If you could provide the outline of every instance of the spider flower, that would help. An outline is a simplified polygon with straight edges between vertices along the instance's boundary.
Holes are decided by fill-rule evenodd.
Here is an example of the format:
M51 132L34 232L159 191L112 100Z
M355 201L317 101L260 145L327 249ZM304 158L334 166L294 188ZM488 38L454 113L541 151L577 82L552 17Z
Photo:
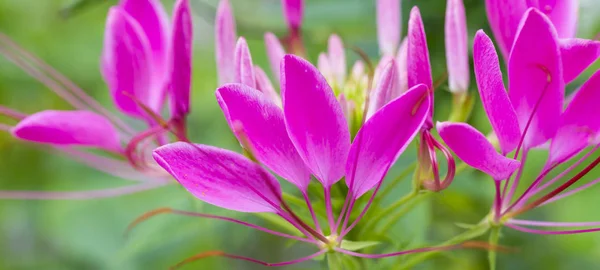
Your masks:
M511 91L507 93L504 86L497 53L490 38L481 30L476 34L473 47L476 79L483 105L499 144L499 153L483 134L465 123L438 123L438 129L442 138L461 160L491 176L495 180L496 196L492 214L492 222L522 231L541 234L562 234L598 231L599 222L553 222L522 220L514 218L534 208L565 198L600 181L596 180L576 188L569 189L600 163L600 158L589 158L599 148L600 122L596 116L599 112L595 101L600 94L600 72L598 71L586 81L567 108L563 111L563 101L564 85L560 43L556 29L548 17L538 10L533 8L526 11L521 21L508 62L508 80ZM544 167L538 175L518 198L514 196L530 149L544 143L551 139L548 158ZM547 176L559 165L571 159L589 146L594 147L574 164L551 179ZM530 227L591 227L595 228L568 230L541 230ZM567 177L568 173L572 172L583 162L589 163L572 177Z
M457 245L426 248L383 254L364 254L345 249L343 239L363 217L381 185L382 181L388 170L419 131L427 116L430 105L427 86L417 85L376 111L365 123L352 141L342 107L323 75L308 62L296 56L286 55L281 63L281 81L283 109L260 91L243 84L226 84L216 90L217 99L232 130L246 150L251 153L254 160L237 153L211 146L179 142L160 147L153 152L155 160L192 194L201 200L219 207L241 212L277 214L303 233L303 237L288 235L232 219L200 214L196 215L227 220L281 236L313 244L319 250L308 256L291 261L278 263L268 263L254 259L220 252L208 252L194 256L191 260L211 256L221 256L249 261L270 266L278 266L302 262L328 252L337 252L353 256L368 258L382 258L417 252L468 247L464 245ZM326 209L330 234L326 235L319 225L318 221L313 212L313 226L302 220L283 201L281 188L277 180L267 169L296 186L305 196L308 208L312 211L307 189L312 174L326 190ZM331 206L330 187L343 178L348 187L347 204L343 207L336 220ZM369 191L375 189L360 215L349 225L350 213L356 200ZM178 211L182 214L195 215L191 213Z
M563 71L564 80L567 84L572 81L594 62L600 55L600 42L591 40L576 38L579 2L578 0L556 0L552 1L544 0L539 1L501 0L486 0L486 9L491 28L503 56L508 59L518 31L519 23L523 15L530 8L535 8L545 15L555 27L559 42L560 49L562 53Z
M49 145L90 166L120 177L141 182L139 184L122 188L84 192L30 192L6 191L0 192L0 198L59 199L64 198L85 199L121 195L164 185L170 182L167 173L158 166L145 151L150 147L167 143L169 139L167 132L171 131L180 139L185 138L185 119L189 111L192 32L191 12L188 0L178 0L174 7L172 24L168 22L168 18L160 2L156 0L124 0L110 9L107 16L103 50L101 58L101 70L115 105L121 115L115 115L102 106L67 78L36 57L25 51L4 35L0 35L0 51L10 60L58 94L75 108L69 111L45 110L30 115L26 115L5 107L0 107L0 112L19 122L14 126L2 126L16 138L35 143ZM122 120L120 116L125 116L145 122L148 127L144 130L136 130ZM163 120L161 113L167 95L170 100L170 120ZM100 150L109 154L87 151L90 149Z

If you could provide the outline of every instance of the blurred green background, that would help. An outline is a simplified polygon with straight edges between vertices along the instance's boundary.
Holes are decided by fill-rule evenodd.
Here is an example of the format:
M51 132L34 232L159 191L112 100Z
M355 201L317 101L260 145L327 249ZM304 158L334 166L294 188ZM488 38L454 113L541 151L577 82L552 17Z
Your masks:
M129 237L124 236L125 228L138 215L161 206L233 216L261 224L266 222L256 218L218 209L200 202L176 185L117 198L77 201L28 201L0 200L0 269L164 269L185 258L201 251L223 250L275 262L311 252L301 244L290 246L287 241L242 227L217 221L167 215L154 218L136 228ZM89 5L66 12L65 8L72 7L75 1L49 0L2 0L0 4L0 30L63 73L108 107L113 109L106 87L99 73L99 57L102 44L104 21L108 9L116 0L91 0ZM17 141L4 132L0 132L0 189L65 191L115 187L129 183L86 167L47 148ZM480 173L468 172L457 177L452 187L423 204L401 221L388 236L400 245L409 244L438 243L462 231L455 223L476 223L488 212L492 199L492 181ZM238 146L230 132L214 98L216 83L214 56L213 22L217 0L191 0L194 12L195 39L194 51L193 104L189 130L193 141L238 150ZM500 243L517 248L514 252L499 254L498 269L600 269L600 234L557 236L531 235L504 229ZM356 0L306 0L304 34L311 61L324 49L330 33L338 33L347 45L357 45L376 60L377 54L374 1ZM5 59L0 57L0 104L30 113L45 109L70 109L67 104ZM238 24L238 34L247 37L256 63L268 69L262 38L263 31L273 31L281 36L285 31L279 0L231 0ZM403 5L403 34L411 5L418 5L424 18L435 79L445 72L443 33L445 0L404 0ZM598 192L600 187L595 187L569 199L529 213L527 218L554 221L600 221ZM422 265L419 269L487 269L486 252L476 250L449 251ZM581 0L578 37L593 38L600 30L600 6L596 0ZM483 0L465 0L470 37L481 27L490 33L485 16ZM189 265L184 269L264 269L253 264L218 258L209 258ZM443 120L447 117L451 100L447 91L437 91L436 118ZM533 153L523 181L532 181L542 164L544 153ZM490 130L481 105L477 103L471 123L483 130ZM412 148L401 159L390 175L394 175L415 158ZM318 262L308 262L285 269L318 269L322 264ZM398 198L409 191L409 185L396 189L392 197ZM583 76L567 88L569 92L585 81ZM359 58L348 49L347 54L352 61ZM162 1L170 12L173 1ZM597 64L586 75L599 68ZM470 91L475 94L473 83Z

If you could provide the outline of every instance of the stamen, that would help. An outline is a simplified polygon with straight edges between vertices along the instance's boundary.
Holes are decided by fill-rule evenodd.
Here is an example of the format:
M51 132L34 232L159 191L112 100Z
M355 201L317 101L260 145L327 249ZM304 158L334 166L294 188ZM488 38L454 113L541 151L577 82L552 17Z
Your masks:
M419 248L415 249L383 254L367 254L346 250L339 248L335 248L335 251L352 256L356 257L374 259L392 257L410 254L417 253L435 251L445 251L466 248L470 248L491 250L508 252L512 250L507 248L499 246L491 245L485 242L469 241L461 244L444 246L430 247Z
M15 120L20 121L28 116L27 114L20 112L10 108L6 107L0 105L0 115L4 115Z
M538 221L524 220L512 219L507 222L507 223L511 224L528 226L551 227L583 227L600 226L600 222L554 222Z
M0 123L0 130L5 131L9 131L14 127L4 124Z
M215 215L192 212L172 209L173 208L159 208L145 213L134 220L127 228L125 234L126 236L136 227L141 223L149 219L158 215L165 214L173 214L185 216L207 218L209 219L220 220L238 224L274 235L299 241L304 242L315 244L315 242L309 239L287 234L272 230L256 225L250 223L227 217Z
M142 169L148 166L143 158L139 158L136 154L136 150L138 145L143 141L150 138L155 135L157 136L164 131L164 126L154 126L147 130L142 132L131 139L131 141L127 145L124 154L134 168Z
M558 200L563 199L574 194L586 189L598 183L600 183L600 178L598 179L597 179L570 191L560 195L558 195L541 204L540 206L542 206Z
M220 257L224 257L232 259L242 260L266 266L270 267L283 266L295 264L310 260L319 256L327 252L327 250L321 250L317 252L308 256L297 259L290 261L275 263L270 263L247 257L241 256L225 253L221 251L210 251L201 253L193 256L177 264L170 268L172 270L177 269L187 264L204 258L217 256Z
M318 219L314 210L312 206L312 204L309 197L308 196L307 192L303 191L302 193L306 203L308 209L310 213L314 223L316 230L321 234L323 234L323 232L320 226Z
M96 199L114 197L135 193L156 188L168 184L164 182L148 182L140 184L122 187L99 190L64 192L38 191L0 191L0 199L36 200L81 200Z
M505 225L516 230L528 233L547 235L557 235L572 234L576 234L592 232L596 232L600 231L600 228L585 229L577 230L544 230L532 229L512 224L508 223Z

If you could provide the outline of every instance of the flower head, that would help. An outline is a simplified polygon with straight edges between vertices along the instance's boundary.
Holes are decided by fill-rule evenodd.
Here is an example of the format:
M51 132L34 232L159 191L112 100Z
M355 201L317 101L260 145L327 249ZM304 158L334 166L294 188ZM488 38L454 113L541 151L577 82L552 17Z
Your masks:
M43 62L22 50L6 36L1 36L1 50L3 54L30 74L44 83L71 104L76 109L71 111L44 110L30 115L21 114L7 108L0 108L0 112L18 121L16 125L7 129L18 139L52 146L89 165L120 177L144 181L138 187L88 193L53 193L3 192L0 197L19 198L86 198L85 194L93 194L88 197L112 196L145 189L168 183L167 174L144 153L145 149L154 145L153 139L160 145L167 143L169 138L167 132L172 131L178 139L185 139L185 119L190 110L190 86L192 31L190 8L188 0L177 0L174 9L173 22L170 28L164 9L158 0L122 0L118 5L111 8L107 16L103 50L101 60L101 70L115 105L121 114L146 122L149 129L137 131L95 101L73 83ZM162 119L162 109L166 95L171 100L171 114L168 121ZM99 149L114 154L109 157L88 152L85 148ZM29 59L34 65L23 63L23 58Z

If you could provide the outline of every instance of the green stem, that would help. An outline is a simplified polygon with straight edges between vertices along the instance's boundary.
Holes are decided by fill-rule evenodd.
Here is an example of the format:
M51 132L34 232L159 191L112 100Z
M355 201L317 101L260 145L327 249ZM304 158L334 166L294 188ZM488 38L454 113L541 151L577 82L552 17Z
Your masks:
M490 233L489 242L492 247L496 246L499 240L500 234L500 226L496 226L492 228ZM496 261L497 255L496 250L492 249L490 249L488 253L489 267L490 270L495 270L496 268Z
M490 225L486 219L480 223L472 228L444 242L437 246L445 246L459 244L468 240L470 240L480 236L486 233L490 229ZM441 252L441 251L432 251L419 254L410 258L404 262L400 266L400 270L408 269L412 269L416 265L429 258Z
M395 178L379 193L378 200L382 200L384 198L400 183L416 168L416 162L414 162L411 164L406 168Z
M399 219L407 213L409 212L424 199L428 197L433 194L435 193L432 192L424 192L426 193L421 193L415 197L413 198L415 199L409 202L403 207L382 226L381 232L385 232L389 230Z
M375 227L379 222L381 220L386 217L395 210L409 201L415 198L419 195L419 191L411 191L411 192L381 211L377 213L377 215L370 219L366 226L365 225L361 231L361 234L365 232L368 232L374 229Z

